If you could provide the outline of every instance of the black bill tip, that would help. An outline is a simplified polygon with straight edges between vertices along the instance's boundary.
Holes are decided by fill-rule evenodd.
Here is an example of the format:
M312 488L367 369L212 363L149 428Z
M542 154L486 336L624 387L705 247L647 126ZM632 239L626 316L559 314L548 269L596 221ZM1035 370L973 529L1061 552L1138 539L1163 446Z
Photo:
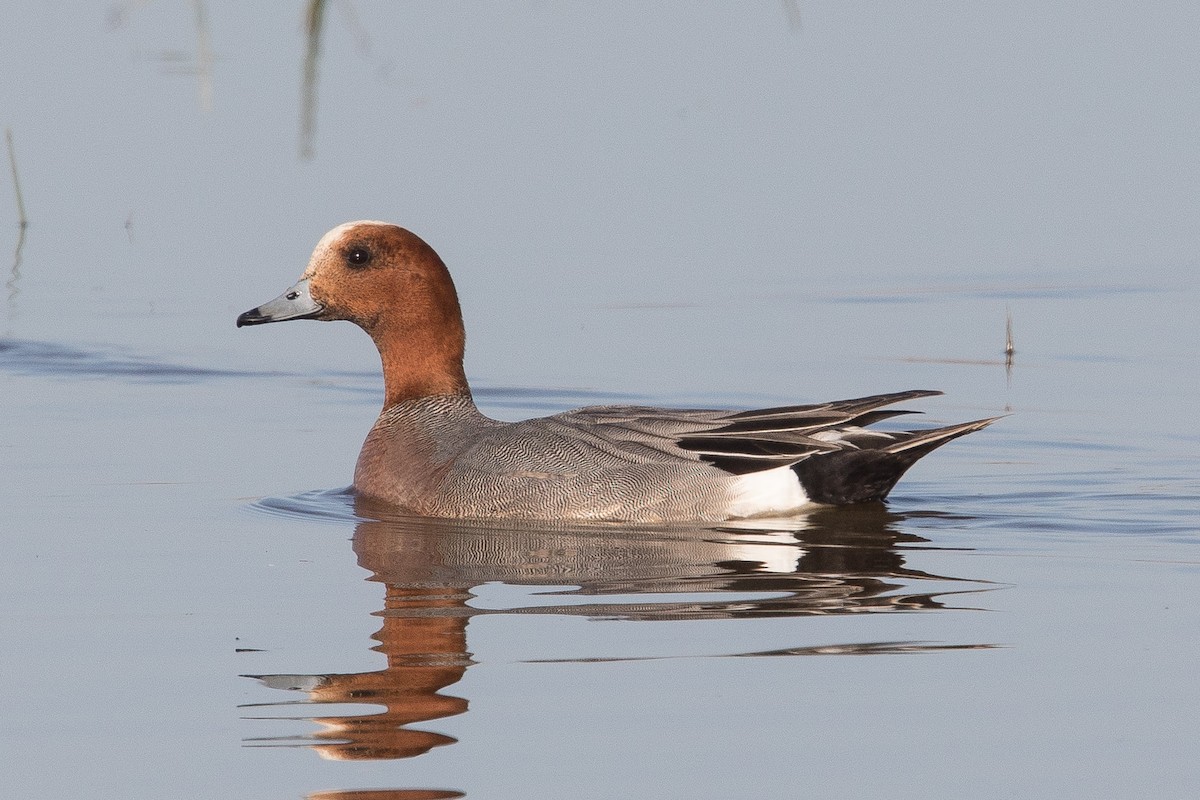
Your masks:
M237 327L270 323L296 319L309 319L318 318L324 311L324 306L313 299L309 291L308 279L304 279L275 299L241 314L236 321Z
M255 308L241 314L237 317L236 324L238 328L249 325L263 324L271 321L270 319L261 314L259 308Z

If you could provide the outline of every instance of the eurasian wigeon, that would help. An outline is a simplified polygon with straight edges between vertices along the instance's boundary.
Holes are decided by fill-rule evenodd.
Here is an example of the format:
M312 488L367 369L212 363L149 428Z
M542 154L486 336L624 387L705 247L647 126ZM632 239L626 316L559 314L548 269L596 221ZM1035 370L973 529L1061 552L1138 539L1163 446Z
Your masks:
M944 443L987 426L995 417L936 429L896 432L866 430L865 425L908 412L883 407L940 392L916 390L824 403L747 411L671 409L612 405L586 408L510 424L485 417L475 406L463 368L465 333L458 297L449 272L436 252L415 234L391 224L360 220L335 227L320 240L299 282L280 297L237 317L238 326L302 319L350 320L370 334L381 355L385 394L383 409L362 447L353 478L356 492L417 514L432 516L631 521L711 521L796 514L815 504L846 504L882 500L912 463Z

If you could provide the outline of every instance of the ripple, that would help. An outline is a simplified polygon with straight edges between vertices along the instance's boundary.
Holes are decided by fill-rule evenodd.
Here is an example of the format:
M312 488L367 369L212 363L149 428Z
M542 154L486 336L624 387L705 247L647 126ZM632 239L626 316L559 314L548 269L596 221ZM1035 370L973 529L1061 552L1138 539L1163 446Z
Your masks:
M117 378L166 383L194 382L209 378L242 377L284 373L262 373L193 366L167 362L127 353L119 349L98 346L87 349L77 348L55 343L15 339L0 340L0 366L10 371L25 374L80 378Z
M365 520L356 513L354 507L355 497L352 486L338 489L313 490L285 497L269 497L260 499L249 506L251 510L260 511L276 517L343 523L357 523Z

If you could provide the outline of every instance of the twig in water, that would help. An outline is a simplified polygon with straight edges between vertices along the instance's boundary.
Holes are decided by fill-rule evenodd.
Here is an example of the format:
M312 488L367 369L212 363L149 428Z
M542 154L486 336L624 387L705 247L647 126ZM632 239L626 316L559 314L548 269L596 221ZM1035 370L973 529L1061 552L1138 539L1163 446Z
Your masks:
M1006 375L1010 380L1014 361L1015 351L1013 336L1013 327L1012 314L1010 309L1006 309L1006 322L1005 359Z
M788 19L789 27L794 33L801 33L803 30L803 21L798 0L782 0L783 6Z
M8 292L7 298L8 318L10 322L16 316L16 298L20 292L19 283L23 247L25 240L28 223L19 180L12 134L11 129L6 128L6 141L18 215L18 235L10 277L5 285Z
M315 136L317 99L316 94L318 64L320 53L320 42L325 8L326 4L325 0L310 0L306 14L307 47L304 60L302 94L300 157L311 160L313 153L313 140Z
M210 34L205 6L203 0L193 0L197 38L197 74L199 97L203 112L211 112L213 96L212 75L212 66L214 59Z
M27 227L28 223L19 180L15 157L15 153L11 129L6 128L6 141L18 213L18 221L19 227L23 230Z

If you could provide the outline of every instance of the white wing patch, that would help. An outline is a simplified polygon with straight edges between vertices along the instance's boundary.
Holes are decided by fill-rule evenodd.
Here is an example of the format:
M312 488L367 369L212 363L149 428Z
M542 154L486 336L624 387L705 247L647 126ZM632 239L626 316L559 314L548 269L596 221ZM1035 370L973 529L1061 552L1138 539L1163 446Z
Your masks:
M857 446L850 441L849 437L864 438L876 438L889 440L897 438L888 432L868 429L856 426L844 426L844 427L825 430L811 434L811 438L832 443L842 443L857 450Z
M741 475L733 480L730 495L731 499L726 510L731 517L740 518L786 514L791 513L810 502L795 472L788 465L768 470Z

